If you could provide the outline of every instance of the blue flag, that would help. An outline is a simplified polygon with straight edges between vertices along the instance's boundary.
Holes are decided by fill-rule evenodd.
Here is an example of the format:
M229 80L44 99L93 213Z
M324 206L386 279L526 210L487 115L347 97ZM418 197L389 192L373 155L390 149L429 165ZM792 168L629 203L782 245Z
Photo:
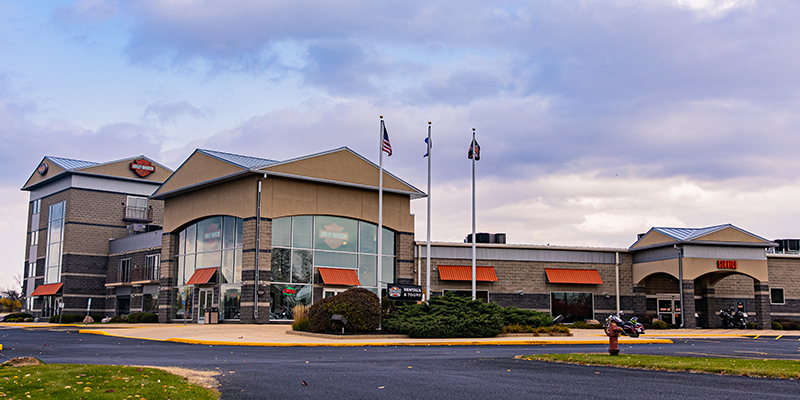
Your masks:
M430 144L428 144L428 138L425 138L426 145L427 144L429 145L427 146L426 146L426 154L422 157L428 157L429 155L428 151L427 150L428 148L432 147L432 143Z

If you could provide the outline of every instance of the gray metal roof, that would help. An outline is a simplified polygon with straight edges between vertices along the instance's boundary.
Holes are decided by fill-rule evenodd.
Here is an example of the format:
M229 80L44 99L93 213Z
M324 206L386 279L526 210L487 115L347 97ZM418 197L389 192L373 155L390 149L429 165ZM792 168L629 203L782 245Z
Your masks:
M653 230L679 241L688 241L733 226L730 224L723 224L725 225L720 225L702 228L678 228L654 227Z
M74 170L94 166L99 165L99 163L87 161L57 157L47 156L46 159L49 160L65 170Z
M198 149L199 152L243 168L248 169L268 166L274 164L278 163L278 161L254 157L240 155L210 150Z

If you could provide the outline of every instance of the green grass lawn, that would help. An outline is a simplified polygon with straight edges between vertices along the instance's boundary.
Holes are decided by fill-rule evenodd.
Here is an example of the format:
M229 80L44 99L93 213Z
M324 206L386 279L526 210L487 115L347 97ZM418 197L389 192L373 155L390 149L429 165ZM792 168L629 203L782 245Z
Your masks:
M586 365L598 365L628 368L638 368L655 370L686 371L733 375L790 379L800 379L800 362L790 360L719 358L687 357L640 355L626 355L611 356L607 354L544 354L520 356L519 358L540 361L572 363Z
M27 399L132 399L136 400L173 399L218 399L219 394L188 383L184 378L161 370L150 368L97 365L65 364L42 365L18 367L0 366L0 398Z

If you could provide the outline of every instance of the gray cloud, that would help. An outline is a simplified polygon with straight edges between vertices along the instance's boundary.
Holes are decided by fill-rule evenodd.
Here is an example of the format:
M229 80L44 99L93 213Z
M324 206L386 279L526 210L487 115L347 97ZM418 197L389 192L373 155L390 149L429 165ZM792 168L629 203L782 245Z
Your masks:
M158 121L161 126L171 123L175 123L179 118L186 117L191 117L198 120L206 118L208 112L194 106L187 101L171 102L158 101L147 106L144 113L145 119L154 119Z

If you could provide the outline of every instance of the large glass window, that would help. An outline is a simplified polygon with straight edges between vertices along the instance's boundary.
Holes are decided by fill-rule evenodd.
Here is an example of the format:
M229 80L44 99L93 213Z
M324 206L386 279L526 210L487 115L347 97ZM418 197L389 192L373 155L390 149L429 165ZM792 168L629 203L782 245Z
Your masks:
M194 273L196 269L207 268L218 268L219 280L221 284L233 284L237 287L241 287L242 267L243 219L229 216L216 216L201 220L183 229L177 235L176 252L176 260L173 272L175 284L172 319L190 318L192 314L177 305L191 297L191 287L184 286ZM231 311L230 315L238 315L238 311ZM234 319L226 316L223 311L223 319ZM238 310L238 299L235 308Z
M272 220L272 230L271 299L271 319L291 319L291 308L297 304L312 304L311 283L325 284L321 281L313 282L316 267L344 268L356 270L361 286L377 292L377 225L348 218L328 216L296 216L276 219ZM395 233L384 228L383 232L382 287L395 281Z
M62 263L62 250L64 230L65 208L65 201L53 204L49 206L47 241L44 284L56 283L60 282L61 269Z
M570 322L583 321L594 318L593 305L593 293L552 292L551 293L551 313L554 317L560 315L564 316L564 322Z
M143 294L143 312L158 313L159 297L158 293L151 294Z
M240 295L241 289L240 285L222 285L220 292L222 293L221 300L221 319L232 320L236 320L240 319Z

